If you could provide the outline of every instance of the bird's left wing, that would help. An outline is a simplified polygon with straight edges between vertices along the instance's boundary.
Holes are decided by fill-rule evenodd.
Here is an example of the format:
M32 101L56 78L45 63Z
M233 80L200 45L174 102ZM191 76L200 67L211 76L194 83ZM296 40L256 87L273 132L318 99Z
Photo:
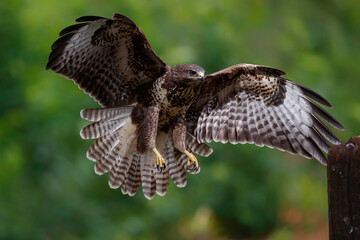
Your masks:
M80 17L76 21L81 22L66 28L60 32L61 38L54 42L51 48L51 52L46 69L50 69L72 80L86 93L90 94L98 103L104 107L111 107L131 104L137 100L137 96L139 96L144 89L165 73L167 69L167 65L155 54L142 31L137 27L135 23L125 16L119 14L115 14L111 19L93 16Z
M215 141L235 143L253 143L259 146L266 146L310 158L313 157L325 165L327 160L322 152L328 153L329 147L328 141L334 144L338 144L339 140L321 121L318 116L337 129L344 130L343 126L333 117L312 100L316 101L330 108L330 103L318 94L307 88L282 77L286 73L270 67L247 64L239 64L206 76L204 85L198 98L190 108L187 114L188 131L193 132L199 142L208 142Z

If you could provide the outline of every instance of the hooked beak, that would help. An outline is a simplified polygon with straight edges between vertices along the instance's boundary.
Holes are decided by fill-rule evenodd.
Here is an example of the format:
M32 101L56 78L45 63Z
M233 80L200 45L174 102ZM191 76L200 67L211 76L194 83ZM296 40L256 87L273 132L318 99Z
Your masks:
M204 73L202 72L201 72L196 75L184 80L185 81L190 82L194 82L194 80L198 81L199 80L202 82L200 83L204 83L205 79Z
M203 84L204 80L205 82L205 77L203 72L199 73L199 78Z

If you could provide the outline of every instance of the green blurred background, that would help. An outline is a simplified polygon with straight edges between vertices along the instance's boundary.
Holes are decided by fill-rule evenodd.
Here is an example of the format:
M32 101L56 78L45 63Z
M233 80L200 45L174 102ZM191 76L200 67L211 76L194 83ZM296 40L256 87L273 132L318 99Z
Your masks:
M287 72L289 78L319 92L333 104L334 108L329 110L346 128L345 132L335 132L342 141L360 133L360 30L360 0L290 1L286 0L268 1L257 0L247 1L208 1L180 0L176 1L114 0L101 1L77 0L50 1L44 0L0 0L0 239L212 239L327 239L327 201L326 168L314 160L308 160L275 150L247 145L211 144L215 151L209 158L200 158L201 174L188 176L187 188L176 188L172 182L165 197L156 196L152 201L147 200L140 191L133 197L123 196L120 190L111 190L107 184L107 175L97 176L93 170L93 163L86 159L85 153L91 142L82 140L79 135L80 129L89 123L79 118L80 109L98 107L96 103L70 81L49 71L44 71L51 45L61 29L74 23L75 18L85 15L97 15L109 17L115 12L129 16L143 30L156 53L168 64L198 63L209 73L242 62L273 66Z

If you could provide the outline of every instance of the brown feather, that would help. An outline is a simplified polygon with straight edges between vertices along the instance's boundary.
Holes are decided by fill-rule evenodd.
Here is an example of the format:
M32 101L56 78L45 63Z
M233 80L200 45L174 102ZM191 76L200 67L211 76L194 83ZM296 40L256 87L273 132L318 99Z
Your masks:
M259 146L266 146L295 154L299 154L307 158L314 157L322 163L326 163L324 155L321 150L327 153L329 148L328 140L333 143L337 143L339 139L313 114L317 114L334 127L341 130L343 129L342 125L332 116L309 98L312 98L326 106L332 106L326 100L314 91L281 77L285 73L277 69L261 66L246 64L239 64L206 76L206 80L197 100L190 107L185 118L192 121L188 123L188 130L194 131L198 143L216 141L236 143L254 143Z
M130 196L134 196L138 189L140 185L141 180L140 171L140 166L141 158L145 157L142 155L134 155L133 160L124 180L122 186L121 184L121 189L123 194L127 194Z
M60 32L61 37L52 45L52 49L46 69L50 69L74 81L84 92L89 94L104 107L109 107L130 104L136 101L139 91L165 73L168 68L164 62L153 52L145 36L139 28L128 18L119 14L115 14L113 19L109 19L93 16L82 17L77 19L77 22L87 22L71 26Z
M109 173L109 181L108 179L109 185L110 187L115 189L120 187L122 184L125 178L125 176L129 169L132 161L133 156L129 156L131 157L126 157L118 159L114 165L111 169Z

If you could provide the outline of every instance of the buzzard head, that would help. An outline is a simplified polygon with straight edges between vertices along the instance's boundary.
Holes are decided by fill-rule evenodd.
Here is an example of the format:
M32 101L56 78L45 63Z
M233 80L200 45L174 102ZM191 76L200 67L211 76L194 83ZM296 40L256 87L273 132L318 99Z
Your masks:
M176 65L172 67L172 73L175 81L179 83L191 84L192 85L197 85L204 82L205 78L205 70L201 67L197 65L193 64L182 64L180 65Z

